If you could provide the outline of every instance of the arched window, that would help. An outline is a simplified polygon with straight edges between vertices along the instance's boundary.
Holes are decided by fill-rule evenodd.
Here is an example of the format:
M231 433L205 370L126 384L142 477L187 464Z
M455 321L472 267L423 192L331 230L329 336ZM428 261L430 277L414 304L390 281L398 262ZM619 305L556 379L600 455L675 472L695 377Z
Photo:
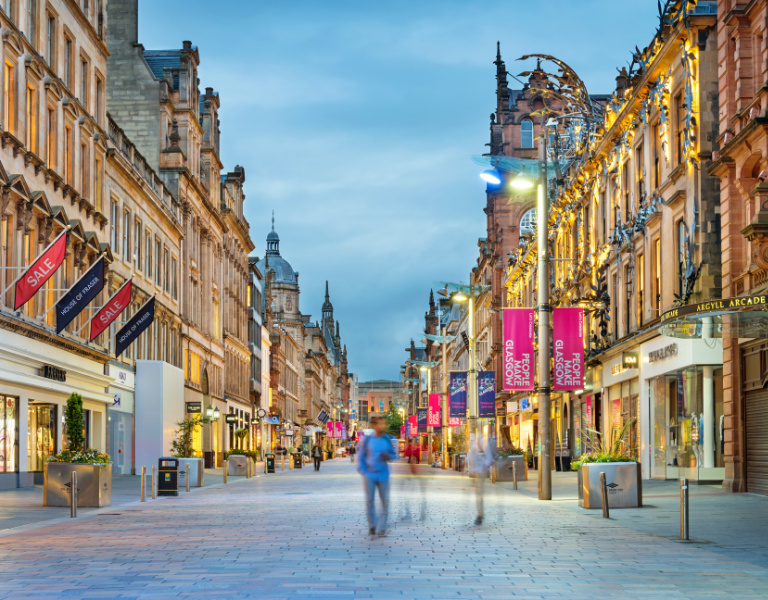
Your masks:
M526 120L521 121L520 127L521 135L521 148L534 148L533 137L533 125L532 121L526 119Z
M533 234L536 226L536 217L537 213L536 209L529 209L523 216L520 221L519 227L520 235L527 234Z

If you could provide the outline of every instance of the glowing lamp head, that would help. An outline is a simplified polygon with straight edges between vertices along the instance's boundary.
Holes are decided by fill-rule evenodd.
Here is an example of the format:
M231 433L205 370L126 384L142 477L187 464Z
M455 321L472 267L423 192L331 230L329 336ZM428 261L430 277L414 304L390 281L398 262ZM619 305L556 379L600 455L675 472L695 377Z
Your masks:
M518 190L524 190L531 189L534 184L532 180L523 172L520 172L510 183L511 187Z
M453 300L456 301L462 302L467 300L469 298L462 292L457 292L457 293L453 295Z
M480 174L481 179L482 179L488 183L495 185L501 184L501 177L499 172L494 169L490 169L485 171Z

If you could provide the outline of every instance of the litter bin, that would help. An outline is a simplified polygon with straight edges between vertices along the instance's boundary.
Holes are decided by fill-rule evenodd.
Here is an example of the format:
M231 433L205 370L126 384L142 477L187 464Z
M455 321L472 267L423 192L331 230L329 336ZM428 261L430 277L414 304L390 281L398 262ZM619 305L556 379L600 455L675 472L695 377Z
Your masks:
M293 456L293 465L294 469L301 469L303 466L302 458L302 454L300 453L294 453Z
M465 469L466 461L466 453L460 453L456 455L456 470L462 473Z
M159 460L158 475L158 496L178 496L178 459L173 457L161 457Z
M451 466L454 471L458 471L458 455L459 454L455 453L451 455Z
M266 473L275 473L275 453L265 453L266 461Z

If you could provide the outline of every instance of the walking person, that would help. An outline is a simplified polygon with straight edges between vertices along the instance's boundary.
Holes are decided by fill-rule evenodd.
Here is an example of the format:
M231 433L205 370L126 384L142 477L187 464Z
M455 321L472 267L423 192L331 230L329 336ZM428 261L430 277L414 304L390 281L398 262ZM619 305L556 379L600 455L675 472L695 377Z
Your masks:
M348 452L350 457L350 462L354 464L355 460L356 448L354 444L350 444L348 448Z
M482 525L484 517L484 496L485 482L489 475L489 470L493 460L492 451L488 444L477 439L473 433L470 438L470 448L468 458L468 467L469 475L473 480L476 500L477 514L475 525Z
M313 447L311 453L314 463L314 470L319 472L320 468L320 464L322 459L322 451L318 443L316 442Z
M361 457L358 464L358 471L363 475L366 497L366 506L370 535L384 536L386 532L389 505L390 473L388 462L397 458L397 452L393 444L391 436L385 433L386 423L382 417L371 417L371 425L374 430L374 434L365 436L360 445L360 451ZM377 520L375 502L375 495L377 489L383 506Z

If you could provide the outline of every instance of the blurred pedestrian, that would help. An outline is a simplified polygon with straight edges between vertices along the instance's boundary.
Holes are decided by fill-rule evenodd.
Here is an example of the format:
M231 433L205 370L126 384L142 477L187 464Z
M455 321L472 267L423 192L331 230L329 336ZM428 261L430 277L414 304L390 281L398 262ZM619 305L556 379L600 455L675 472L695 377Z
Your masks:
M366 435L361 442L360 449L361 458L358 464L358 470L363 476L366 495L366 507L370 534L384 536L386 533L389 504L390 472L388 463L397 457L397 451L393 444L391 436L385 433L386 421L380 417L372 417L370 421L374 431L374 435ZM375 495L377 489L383 506L377 520L375 502Z
M349 461L352 463L356 462L355 461L356 448L354 444L350 444L348 450L349 455L351 460Z
M315 471L320 471L320 465L322 458L322 451L318 443L316 442L312 449L311 455L313 459L314 463Z
M468 458L468 467L469 475L473 480L476 498L477 516L475 521L475 525L482 525L484 517L484 497L485 481L488 477L490 467L493 461L492 452L488 444L474 434L470 435L470 446Z

